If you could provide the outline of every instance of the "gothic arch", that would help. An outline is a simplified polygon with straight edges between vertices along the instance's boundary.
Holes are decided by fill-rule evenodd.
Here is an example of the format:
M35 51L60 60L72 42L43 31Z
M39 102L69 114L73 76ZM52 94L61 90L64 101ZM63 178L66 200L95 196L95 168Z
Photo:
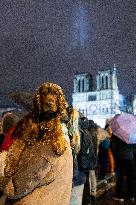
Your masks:
M78 91L81 92L81 82L79 78L78 83Z
M101 88L104 89L104 76L102 76L101 79Z
M105 84L107 90L108 88L108 76L106 76L105 79Z
M85 83L84 79L82 79L82 92L84 92L84 83Z

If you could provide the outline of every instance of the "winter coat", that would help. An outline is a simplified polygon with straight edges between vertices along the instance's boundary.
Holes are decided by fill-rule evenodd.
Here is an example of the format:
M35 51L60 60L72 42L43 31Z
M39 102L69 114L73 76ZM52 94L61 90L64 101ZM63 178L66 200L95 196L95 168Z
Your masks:
M113 155L111 149L109 149L108 154L109 170L109 172L114 172L115 168L115 164Z
M125 159L130 160L134 158L134 145L132 144L128 144L123 141L116 136L112 134L110 144L113 155L116 161L116 159Z
M108 152L110 148L110 139L106 138L108 139L105 139L101 142L99 146L103 149L106 151L104 152Z

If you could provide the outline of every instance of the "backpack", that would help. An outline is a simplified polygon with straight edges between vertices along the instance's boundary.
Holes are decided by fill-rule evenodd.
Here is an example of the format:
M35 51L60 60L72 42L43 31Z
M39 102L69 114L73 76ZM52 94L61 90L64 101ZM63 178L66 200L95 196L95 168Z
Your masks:
M80 130L81 136L81 147L78 157L77 155L78 161L78 166L80 170L95 170L97 165L97 153L95 152L95 148L92 140L92 136L91 135L87 129L83 130Z
M89 168L89 164L90 160L89 155L89 147L90 145L87 134L88 134L85 130L81 130L80 128L81 137L80 135L80 140L81 144L80 147L80 151L77 157L78 163L78 165L79 169L84 170L88 170Z

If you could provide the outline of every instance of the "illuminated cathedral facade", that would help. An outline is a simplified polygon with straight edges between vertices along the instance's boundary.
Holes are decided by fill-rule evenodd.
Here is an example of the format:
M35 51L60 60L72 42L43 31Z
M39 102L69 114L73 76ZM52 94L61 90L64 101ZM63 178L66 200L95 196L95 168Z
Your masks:
M117 70L115 64L114 67L110 69L102 71L99 71L97 75L96 76L96 90L94 90L93 81L92 75L88 73L84 73L76 74L74 78L74 88L72 96L73 107L75 107L81 112L89 119L95 120L94 121L103 128L105 125L106 119L110 119L112 117L116 114L120 113L120 96L118 87L117 82Z

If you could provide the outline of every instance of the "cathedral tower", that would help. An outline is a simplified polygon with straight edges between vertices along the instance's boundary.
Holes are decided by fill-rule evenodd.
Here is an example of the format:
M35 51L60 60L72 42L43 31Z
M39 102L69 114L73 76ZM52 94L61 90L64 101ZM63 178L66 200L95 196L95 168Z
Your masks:
M117 81L117 76L116 67L114 63L114 67L108 70L104 71L99 71L96 77L96 79L97 91L109 89L116 90L118 90Z
M91 75L87 73L81 73L83 74L79 73L81 74L76 74L74 78L74 93L79 92L88 92L93 90L93 82L92 75Z
M103 127L105 126L106 119L110 119L111 118L116 114L120 113L120 101L119 103L120 97L119 92L117 84L117 74L116 67L115 65L111 68L106 70L100 71L98 73L96 77L96 90L93 89L93 84L92 75L85 73L76 74L74 78L74 90L72 96L73 100L72 104L74 108L75 107L89 119L93 120L98 124Z

